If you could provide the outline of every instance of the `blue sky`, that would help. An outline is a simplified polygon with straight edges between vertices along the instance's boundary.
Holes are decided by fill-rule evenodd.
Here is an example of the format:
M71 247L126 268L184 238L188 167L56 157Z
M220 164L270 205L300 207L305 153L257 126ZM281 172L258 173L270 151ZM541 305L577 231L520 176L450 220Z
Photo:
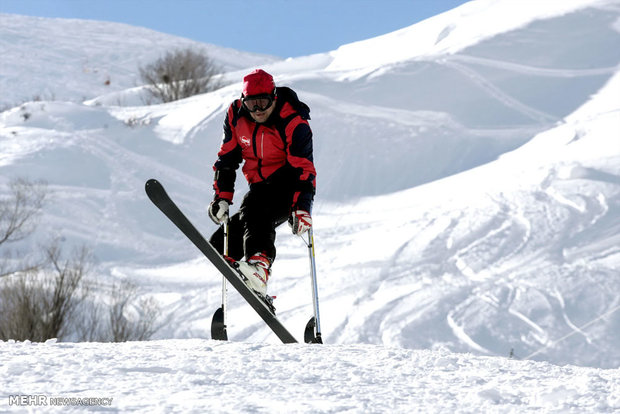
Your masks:
M88 19L119 22L139 26L204 42L246 51L286 57L295 57L332 50L343 44L378 36L407 26L462 4L467 0L0 0L0 12L34 16Z

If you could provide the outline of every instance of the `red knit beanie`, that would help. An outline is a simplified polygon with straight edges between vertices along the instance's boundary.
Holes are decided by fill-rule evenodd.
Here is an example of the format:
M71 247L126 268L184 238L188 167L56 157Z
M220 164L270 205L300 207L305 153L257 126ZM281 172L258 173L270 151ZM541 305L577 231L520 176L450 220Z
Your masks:
M243 90L242 92L244 97L263 94L273 94L275 87L275 83L272 76L261 69L256 69L243 78Z

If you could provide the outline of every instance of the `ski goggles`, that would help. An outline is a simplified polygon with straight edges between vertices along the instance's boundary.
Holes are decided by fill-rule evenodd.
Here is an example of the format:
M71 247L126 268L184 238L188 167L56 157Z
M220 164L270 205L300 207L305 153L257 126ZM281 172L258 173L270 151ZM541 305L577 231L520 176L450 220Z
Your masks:
M270 94L265 94L261 95L254 95L242 98L242 100L246 109L250 112L263 111L267 110L272 104L274 99L274 96Z

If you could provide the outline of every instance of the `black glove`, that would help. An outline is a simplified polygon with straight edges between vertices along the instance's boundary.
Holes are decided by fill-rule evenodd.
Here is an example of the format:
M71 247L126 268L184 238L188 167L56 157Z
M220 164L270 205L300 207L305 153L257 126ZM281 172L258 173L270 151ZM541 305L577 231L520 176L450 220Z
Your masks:
M209 216L214 223L218 225L228 219L228 214L230 202L227 199L217 198L211 202L208 208L208 212Z

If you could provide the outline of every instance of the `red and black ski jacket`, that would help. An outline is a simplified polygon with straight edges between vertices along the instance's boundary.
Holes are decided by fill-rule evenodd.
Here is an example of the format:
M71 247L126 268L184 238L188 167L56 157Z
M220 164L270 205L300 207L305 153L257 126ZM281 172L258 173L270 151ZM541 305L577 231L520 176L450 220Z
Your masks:
M313 161L312 132L308 123L310 110L307 105L299 100L296 93L288 87L277 87L274 111L265 123L258 123L253 120L239 98L229 106L224 124L224 134L217 160L213 167L215 171L214 189L217 197L232 202L234 191L236 172L241 162L245 161L242 171L250 186L255 183L270 182L270 178L287 175L287 181L293 182L295 193L291 210L301 209L310 212L315 191L316 181L316 172Z

